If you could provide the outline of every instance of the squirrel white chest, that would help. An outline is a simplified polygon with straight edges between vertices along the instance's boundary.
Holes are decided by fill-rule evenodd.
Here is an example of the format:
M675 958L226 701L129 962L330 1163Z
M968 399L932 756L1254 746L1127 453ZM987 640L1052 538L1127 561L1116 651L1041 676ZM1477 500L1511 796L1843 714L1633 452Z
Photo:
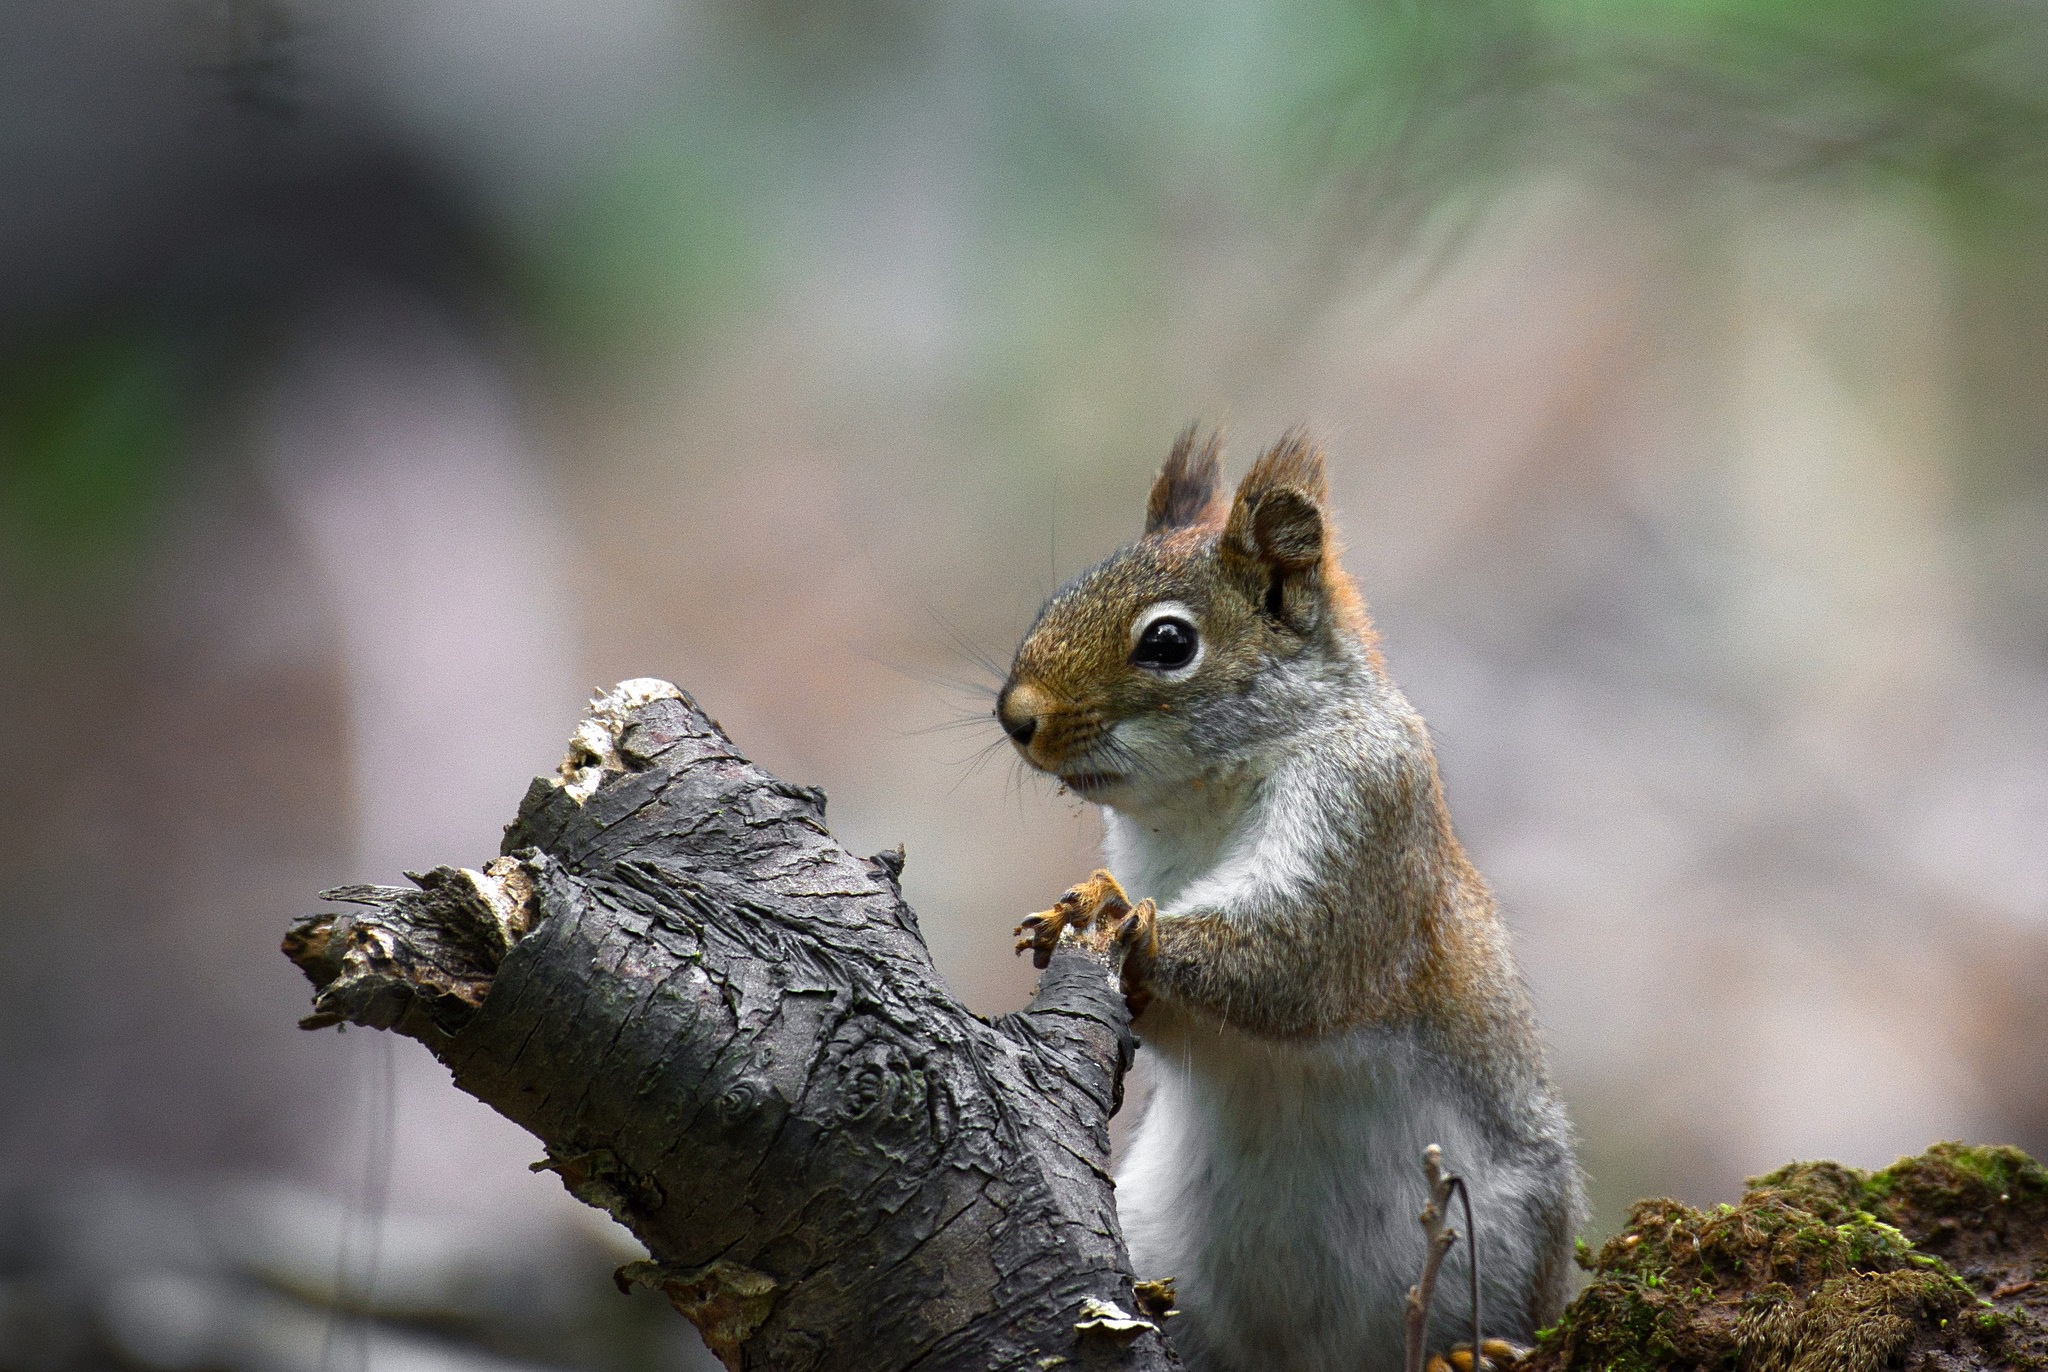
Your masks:
M1497 1184L1507 1178L1478 1156L1485 1143L1468 1107L1403 1030L1350 1031L1306 1044L1264 1043L1211 1024L1161 1024L1147 1039L1152 1095L1117 1175L1119 1212L1139 1277L1175 1276L1184 1306L1203 1315L1177 1339L1191 1368L1353 1372L1400 1366L1403 1299L1421 1261L1422 1151L1431 1142Z
M1198 881L1211 876L1234 850L1250 847L1255 817L1246 813L1245 805L1191 806L1187 814L1174 816L1175 823L1163 823L1105 809L1104 855L1106 864L1133 897L1151 897L1162 911L1173 911L1182 892Z
M1516 1213L1541 1182L1499 1151L1470 1087L1429 1052L1413 1026L1376 1026L1299 1039L1262 1038L1157 1001L1138 1026L1151 1096L1117 1172L1118 1208L1138 1276L1176 1278L1185 1315L1174 1323L1176 1345L1194 1372L1369 1372L1401 1366L1403 1298L1422 1261L1423 1148L1437 1142L1495 1217ZM1270 902L1230 899L1231 893L1267 896L1312 874L1303 856L1322 840L1287 817L1318 808L1289 803L1316 789L1313 777L1275 776L1235 805L1194 813L1198 823L1148 825L1111 813L1105 845L1109 866L1135 895L1153 895L1164 914L1194 908L1256 911ZM1525 1239L1504 1233L1485 1274L1498 1299L1509 1300L1534 1258ZM1447 1275L1446 1289L1461 1290L1463 1278Z
M1104 863L1134 898L1151 897L1163 915L1197 907L1238 912L1312 880L1313 853L1329 850L1330 837L1318 831L1326 821L1327 808L1315 803L1315 768L1306 766L1279 769L1259 780L1217 781L1142 814L1105 808Z

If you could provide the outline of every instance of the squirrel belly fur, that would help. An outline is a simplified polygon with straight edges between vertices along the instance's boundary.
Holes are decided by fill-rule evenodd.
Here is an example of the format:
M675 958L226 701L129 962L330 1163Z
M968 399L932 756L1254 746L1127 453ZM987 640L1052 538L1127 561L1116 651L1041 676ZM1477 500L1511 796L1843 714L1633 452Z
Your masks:
M1144 536L1058 590L1021 644L996 712L1025 759L1105 810L1107 880L1077 887L1034 926L1035 949L1100 913L1126 948L1124 977L1155 1088L1117 1175L1119 1213L1139 1278L1174 1277L1182 1313L1168 1332L1194 1372L1374 1372L1402 1365L1404 1297L1423 1263L1424 1147L1434 1142L1469 1185L1479 1236L1486 1333L1525 1344L1563 1308L1583 1199L1568 1123L1549 1081L1533 1012L1489 891L1452 832L1425 724L1387 676L1364 605L1339 564L1320 451L1296 432L1262 455L1230 498L1221 493L1219 441L1183 434L1152 488ZM1467 1243L1446 1258L1429 1343L1441 1349L1466 1330Z

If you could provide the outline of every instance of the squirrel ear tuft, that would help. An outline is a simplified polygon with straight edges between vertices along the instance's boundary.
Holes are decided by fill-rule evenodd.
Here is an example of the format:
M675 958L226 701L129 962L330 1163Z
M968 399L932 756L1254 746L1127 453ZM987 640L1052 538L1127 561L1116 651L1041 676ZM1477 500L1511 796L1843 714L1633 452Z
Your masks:
M1327 499L1327 482L1322 451L1301 429L1292 430L1256 461L1239 486L1229 514L1224 539L1226 548L1283 572L1302 571L1321 563L1325 546L1323 507Z
M1144 533L1150 535L1164 529L1180 528L1201 522L1215 502L1220 479L1221 433L1215 429L1197 446L1198 425L1191 423L1180 435L1156 478L1148 499Z

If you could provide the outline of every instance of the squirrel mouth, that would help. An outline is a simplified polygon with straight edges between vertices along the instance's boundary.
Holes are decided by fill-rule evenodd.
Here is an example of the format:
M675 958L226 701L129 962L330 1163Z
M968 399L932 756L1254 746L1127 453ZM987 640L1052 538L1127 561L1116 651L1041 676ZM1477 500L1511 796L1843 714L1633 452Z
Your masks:
M1058 774L1059 782L1069 790L1084 797L1108 790L1123 781L1122 775L1098 770Z

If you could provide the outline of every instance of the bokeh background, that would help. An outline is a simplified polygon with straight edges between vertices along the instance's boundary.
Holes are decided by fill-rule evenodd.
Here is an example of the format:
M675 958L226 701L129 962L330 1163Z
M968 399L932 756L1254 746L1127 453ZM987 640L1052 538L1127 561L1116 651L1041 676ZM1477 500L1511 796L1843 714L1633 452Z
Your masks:
M695 1368L695 1335L651 1296L617 1297L604 1276L632 1245L527 1167L537 1146L461 1095L415 1044L294 1029L308 993L275 944L323 886L489 856L530 775L551 768L590 689L639 674L683 683L768 767L829 790L836 831L857 850L908 845L907 885L944 974L979 1011L1014 1009L1029 991L1008 927L1092 863L1093 818L1014 766L985 715L995 674L1046 590L1134 533L1150 472L1190 418L1227 424L1237 465L1296 421L1328 439L1336 506L1396 674L1433 724L1459 828L1514 923L1608 1231L1638 1194L1729 1200L1745 1175L1811 1155L1871 1166L1949 1136L2048 1146L2048 9L2011 0L1459 0L1139 0L1112 6L1057 0L14 0L0 8L0 886L0 1370Z

